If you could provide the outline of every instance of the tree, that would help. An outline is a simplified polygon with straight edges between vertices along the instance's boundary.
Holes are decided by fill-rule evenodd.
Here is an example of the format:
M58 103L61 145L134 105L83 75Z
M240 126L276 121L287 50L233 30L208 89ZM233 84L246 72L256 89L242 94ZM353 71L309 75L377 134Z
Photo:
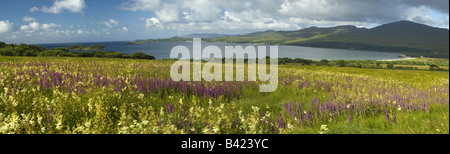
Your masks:
M36 53L31 50L27 50L24 55L24 56L33 57L37 56Z
M133 53L133 54L129 56L133 59L143 59L154 60L155 58L154 56L148 55L142 52L135 52L137 53Z
M439 66L435 65L436 64L431 64L429 67L430 70L439 70L440 69Z
M0 48L3 48L7 46L8 45L4 42L0 42Z
M321 66L328 66L329 65L329 61L325 59L321 59L323 60L319 61L318 65Z
M393 63L389 63L387 66L388 69L394 69L395 65Z
M278 59L278 64L281 65L286 65L286 61L285 61L282 59Z
M381 66L381 62L377 61L376 64L377 67L380 67Z
M0 55L7 56L14 56L13 52L9 50L0 50Z
M336 62L336 66L339 67L345 67L345 61L343 60L339 60Z
M84 51L80 53L77 55L80 57L94 57L95 55L95 54L91 52Z
M36 53L39 53L47 50L45 47L33 45L29 45L28 47Z
M22 46L19 46L15 47L13 51L15 56L24 56L26 51L26 49Z

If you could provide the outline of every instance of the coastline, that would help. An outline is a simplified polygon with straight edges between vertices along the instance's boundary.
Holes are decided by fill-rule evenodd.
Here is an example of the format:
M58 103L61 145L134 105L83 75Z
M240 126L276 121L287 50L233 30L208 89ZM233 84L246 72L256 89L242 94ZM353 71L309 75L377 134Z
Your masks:
M398 54L400 58L395 59L391 59L377 60L380 61L393 61L408 60L413 60L418 58L413 57L409 57L403 54Z

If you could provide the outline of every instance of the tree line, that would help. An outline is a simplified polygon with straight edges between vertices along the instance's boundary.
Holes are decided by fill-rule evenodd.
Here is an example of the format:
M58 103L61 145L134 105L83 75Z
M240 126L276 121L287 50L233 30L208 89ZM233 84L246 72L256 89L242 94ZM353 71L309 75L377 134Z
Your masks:
M135 59L143 59L152 60L156 59L154 56L146 54L142 52L137 52L130 55L119 52L111 51L95 51L89 52L90 51L77 52L72 52L67 48L59 48L47 49L41 46L22 44L18 45L14 44L7 44L3 42L0 42L0 55L5 56L13 56L42 57L87 57L108 58L112 58Z

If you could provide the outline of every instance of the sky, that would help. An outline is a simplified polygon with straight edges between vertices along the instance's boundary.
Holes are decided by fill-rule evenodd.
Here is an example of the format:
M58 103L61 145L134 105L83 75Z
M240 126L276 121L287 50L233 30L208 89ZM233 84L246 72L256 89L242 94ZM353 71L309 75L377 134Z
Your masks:
M434 27L449 28L449 0L1 0L0 5L0 41L10 43L27 43L31 44L42 43L87 42L122 41L156 38L165 38L195 33L244 34L258 31L273 30L296 30L313 26L322 27L328 27L342 25L353 25L360 27L372 28L383 24L402 20L406 20L429 25Z

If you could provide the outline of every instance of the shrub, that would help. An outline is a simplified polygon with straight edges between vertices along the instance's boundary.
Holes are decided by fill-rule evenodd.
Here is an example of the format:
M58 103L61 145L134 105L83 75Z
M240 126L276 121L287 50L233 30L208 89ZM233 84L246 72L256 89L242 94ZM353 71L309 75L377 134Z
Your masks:
M134 54L130 55L130 58L135 59L144 59L153 60L156 58L150 55L148 55L142 52L135 52L137 53L132 53Z
M387 66L388 69L394 69L395 65L393 63L389 63Z
M336 62L336 66L339 67L345 67L345 63L347 63L343 60L339 60Z
M8 45L4 42L0 42L0 48L3 48L7 46Z
M329 61L325 59L321 59L323 60L319 61L318 65L321 66L328 66L330 61Z

